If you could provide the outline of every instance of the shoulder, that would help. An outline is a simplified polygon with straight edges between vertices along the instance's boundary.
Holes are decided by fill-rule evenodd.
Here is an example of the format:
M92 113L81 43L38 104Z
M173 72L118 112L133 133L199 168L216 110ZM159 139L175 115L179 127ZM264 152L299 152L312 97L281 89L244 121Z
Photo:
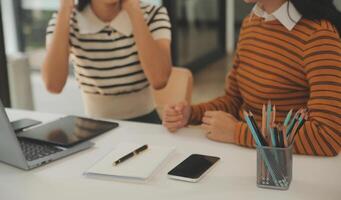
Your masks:
M150 20L154 18L158 15L163 15L167 17L168 17L168 13L166 7L158 5L154 5L149 3L142 2L141 1L140 6L146 17Z
M341 39L338 31L336 27L330 21L326 20L316 20L302 19L298 24L298 26L303 27L301 28L306 30L305 31L309 33L310 37L308 41L309 42L317 40L318 38L329 37L329 38L334 40L337 42L341 42Z
M333 65L332 69L336 68L339 71L341 68L341 40L338 32L335 26L330 22L326 20L306 20L305 18L303 22L310 26L311 32L310 37L307 41L305 47L305 62L310 64L307 67L308 71L311 71L310 67L311 68L317 67L323 71L329 67L325 65ZM318 62L322 60L325 62Z
M242 21L241 26L241 31L242 33L244 29L246 29L256 26L258 26L261 20L261 18L251 13L249 14L245 17L244 18Z

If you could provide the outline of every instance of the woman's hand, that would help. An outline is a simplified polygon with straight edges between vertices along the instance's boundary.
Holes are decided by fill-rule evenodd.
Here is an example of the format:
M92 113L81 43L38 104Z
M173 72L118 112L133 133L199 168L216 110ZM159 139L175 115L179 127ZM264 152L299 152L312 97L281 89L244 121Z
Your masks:
M206 130L208 133L207 137L211 140L227 143L235 143L234 138L235 128L238 121L231 115L225 112L219 111L207 111L204 116L203 121L202 128Z
M188 125L191 113L191 109L190 105L186 102L182 102L175 105L169 105L164 109L163 118L163 125L171 132L175 132L180 129Z

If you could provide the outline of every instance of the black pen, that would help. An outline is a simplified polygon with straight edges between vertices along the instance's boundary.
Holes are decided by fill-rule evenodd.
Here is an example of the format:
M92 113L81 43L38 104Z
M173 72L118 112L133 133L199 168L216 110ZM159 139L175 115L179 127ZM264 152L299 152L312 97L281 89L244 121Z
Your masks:
M121 163L131 158L148 149L148 145L144 145L140 147L132 152L128 154L113 162L113 166L116 166Z

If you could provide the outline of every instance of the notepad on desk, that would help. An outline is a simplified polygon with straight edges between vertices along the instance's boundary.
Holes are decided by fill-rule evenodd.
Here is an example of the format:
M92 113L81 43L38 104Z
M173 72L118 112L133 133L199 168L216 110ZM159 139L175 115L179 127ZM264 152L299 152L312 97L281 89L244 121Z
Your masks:
M90 176L92 175L101 176L110 176L114 178L120 179L139 180L143 181L148 180L157 169L170 155L175 149L171 147L164 147L149 145L148 149L142 153L116 166L112 163L121 158L131 152L142 146L141 144L135 144L123 143L125 144L120 144L114 148L114 150L108 154L83 174Z

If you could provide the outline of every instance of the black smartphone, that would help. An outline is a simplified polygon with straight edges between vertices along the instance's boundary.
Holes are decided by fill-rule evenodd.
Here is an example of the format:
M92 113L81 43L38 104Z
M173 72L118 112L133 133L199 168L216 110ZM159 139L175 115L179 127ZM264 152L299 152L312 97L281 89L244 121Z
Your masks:
M18 133L24 130L25 129L30 128L30 127L38 125L42 123L41 121L30 119L22 119L15 121L11 122L12 127L15 133Z
M186 181L191 182L198 182L203 176L209 172L209 171L220 159L219 157L209 156L206 155L192 154L168 173L168 177L173 179Z

